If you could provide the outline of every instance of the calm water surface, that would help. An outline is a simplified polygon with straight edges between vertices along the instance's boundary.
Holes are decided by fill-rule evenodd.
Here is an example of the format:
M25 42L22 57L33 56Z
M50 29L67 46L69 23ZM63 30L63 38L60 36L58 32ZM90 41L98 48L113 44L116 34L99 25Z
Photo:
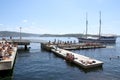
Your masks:
M40 44L36 43L31 43L30 47L31 47L30 51L18 51L18 53L15 66L12 80L48 80L120 80L120 58L117 58L117 56L120 56L120 40L118 37L117 42L117 44L115 45L109 46L106 48L97 49L81 50L71 50L74 52L100 60L104 62L103 66L102 68L98 68L90 70L84 70L79 67L72 64L66 63L67 62L63 59L55 55L51 52L47 52L42 50L41 51ZM57 40L72 40L72 41L77 39L74 38L57 38ZM41 39L50 40L54 40L55 38L56 37L52 38L48 37L49 38L43 38ZM110 59L111 57L111 61Z

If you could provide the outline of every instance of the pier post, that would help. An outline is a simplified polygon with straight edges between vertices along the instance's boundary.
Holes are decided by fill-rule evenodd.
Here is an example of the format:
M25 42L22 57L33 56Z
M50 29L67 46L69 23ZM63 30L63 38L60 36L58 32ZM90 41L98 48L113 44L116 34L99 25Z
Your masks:
M24 49L27 50L27 45L26 46L25 44Z

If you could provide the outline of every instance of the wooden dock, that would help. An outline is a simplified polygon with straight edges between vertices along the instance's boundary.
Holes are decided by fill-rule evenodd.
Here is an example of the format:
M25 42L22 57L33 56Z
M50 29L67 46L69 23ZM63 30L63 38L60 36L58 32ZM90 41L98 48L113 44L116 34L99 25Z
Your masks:
M42 49L51 50L51 45L54 46L56 46L62 49L69 50L74 50L87 49L92 49L101 48L105 48L106 46L102 44L98 43L71 43L67 44L66 42L66 44L60 43L42 43L41 46Z
M40 43L40 44L44 43L44 44L48 42L44 40L29 39L6 39L6 42L17 44L19 47L19 45L23 45L25 50L29 49L28 48L28 45L30 45L30 43Z
M73 49L73 50L80 49L92 49L99 48L103 48L107 47L99 43L71 43L67 44L66 42L66 44L60 43L55 43L51 42L53 43L47 42L49 43L45 43L41 44L41 48L46 50L51 51L58 55L62 57L68 61L76 64L85 69L93 68L102 66L103 64L103 62L92 58L88 57L75 53L74 53L70 51L67 51ZM68 50L65 50L66 49Z
M77 43L75 44L66 44L68 45L64 44L65 45L61 44L63 45L59 44L57 45L58 47L64 49L69 50L73 50L86 49L92 49L101 48L105 48L106 46L99 43Z
M88 69L102 66L103 62L95 59L91 58L78 54L71 52L67 50L61 49L53 46L53 50L52 48L51 51L60 56L66 59L66 60L74 63L85 69Z
M24 49L27 50L29 48L26 46L30 45L30 41L25 39L20 39L22 40L18 39L11 39L13 40L9 39L5 41L7 41L7 42L19 45L24 45Z
M12 70L13 69L16 57L17 53L17 45L11 44L10 45L7 41L7 43L4 41L0 41L0 51L1 49L0 54L2 54L0 57L0 73L1 71L5 71ZM2 46L3 44L3 48ZM2 45L1 46L1 44L2 44Z
M17 49L18 48L14 47L14 51L12 53L11 57L8 59L0 60L0 71L3 70L11 70L13 67L15 60L15 58L17 53Z

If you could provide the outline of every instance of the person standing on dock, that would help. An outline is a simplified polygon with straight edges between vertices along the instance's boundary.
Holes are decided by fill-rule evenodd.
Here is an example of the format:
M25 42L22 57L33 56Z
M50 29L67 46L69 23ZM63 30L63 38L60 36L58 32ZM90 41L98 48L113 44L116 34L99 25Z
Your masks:
M0 48L0 59L1 61L3 57L2 52L2 48Z

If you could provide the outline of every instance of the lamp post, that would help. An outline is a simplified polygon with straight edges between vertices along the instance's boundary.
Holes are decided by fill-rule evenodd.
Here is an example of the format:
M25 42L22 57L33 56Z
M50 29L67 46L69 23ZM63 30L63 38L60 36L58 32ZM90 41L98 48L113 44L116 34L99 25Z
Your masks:
M22 27L20 27L20 41L22 39L21 35L21 31Z

